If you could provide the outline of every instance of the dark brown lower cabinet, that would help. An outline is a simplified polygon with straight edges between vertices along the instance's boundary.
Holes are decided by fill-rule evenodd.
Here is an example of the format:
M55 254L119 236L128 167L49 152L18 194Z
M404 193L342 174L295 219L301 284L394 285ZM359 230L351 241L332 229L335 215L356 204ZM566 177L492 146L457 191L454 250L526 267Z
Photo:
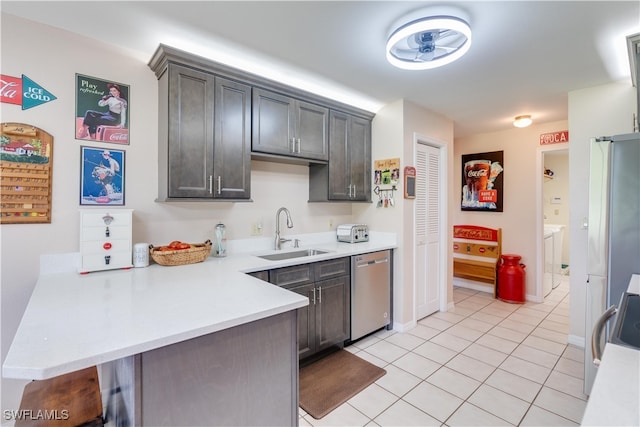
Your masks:
M270 270L269 275L269 281L286 289L309 298L309 305L298 310L298 351L300 361L332 346L341 346L349 339L350 329L350 259L346 257L337 259Z

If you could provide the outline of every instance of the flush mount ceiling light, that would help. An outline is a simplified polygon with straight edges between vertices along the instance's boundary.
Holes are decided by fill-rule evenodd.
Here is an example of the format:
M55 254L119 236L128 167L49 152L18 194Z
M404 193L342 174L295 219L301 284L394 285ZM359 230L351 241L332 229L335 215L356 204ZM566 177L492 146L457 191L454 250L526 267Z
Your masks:
M530 115L519 115L521 116L516 116L513 122L514 127L522 128L526 127L533 123Z
M469 49L471 45L471 29L466 20L450 15L439 14L415 19L399 27L390 35L386 47L386 57L391 64L402 69L415 70L421 70L439 67L455 61L464 55Z

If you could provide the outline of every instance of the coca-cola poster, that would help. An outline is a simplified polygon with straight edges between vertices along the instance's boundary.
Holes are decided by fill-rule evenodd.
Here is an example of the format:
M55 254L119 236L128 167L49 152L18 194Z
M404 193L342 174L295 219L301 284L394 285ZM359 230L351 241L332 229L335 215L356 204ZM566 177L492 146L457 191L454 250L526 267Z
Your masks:
M76 113L75 121L76 139L128 145L129 141L129 112L130 106L129 97L130 93L128 85L112 81L76 74Z
M504 169L503 156L503 151L491 152L470 154L462 155L462 186L461 209L472 211L482 211L503 212L503 173Z

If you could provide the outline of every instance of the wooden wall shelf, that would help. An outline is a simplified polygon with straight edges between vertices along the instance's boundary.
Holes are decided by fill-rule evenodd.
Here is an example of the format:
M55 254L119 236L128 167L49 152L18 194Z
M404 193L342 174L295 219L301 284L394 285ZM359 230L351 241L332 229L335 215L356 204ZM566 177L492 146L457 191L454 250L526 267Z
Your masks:
M50 134L34 126L18 123L2 123L0 130L0 224L51 223L51 213L53 138Z

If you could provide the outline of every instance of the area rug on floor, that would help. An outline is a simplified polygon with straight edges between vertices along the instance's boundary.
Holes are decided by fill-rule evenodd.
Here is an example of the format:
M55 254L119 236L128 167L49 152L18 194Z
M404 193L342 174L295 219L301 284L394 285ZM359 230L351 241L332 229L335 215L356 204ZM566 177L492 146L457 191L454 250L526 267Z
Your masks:
M344 350L339 350L308 366L301 368L299 374L299 406L315 419L320 419L384 375L386 371Z

